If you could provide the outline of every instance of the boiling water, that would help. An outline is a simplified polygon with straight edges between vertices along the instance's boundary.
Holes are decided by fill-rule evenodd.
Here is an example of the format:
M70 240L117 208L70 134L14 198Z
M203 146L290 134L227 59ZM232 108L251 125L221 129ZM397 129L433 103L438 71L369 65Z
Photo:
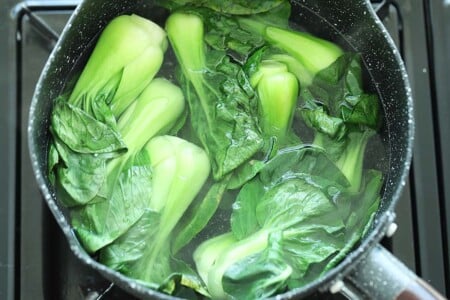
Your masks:
M194 240L179 253L180 257L193 265L192 254L198 245L204 240L225 232L230 230L230 222L231 206L238 192L236 191L226 192L216 213L210 221L204 231L199 234ZM387 146L387 130L386 126L382 126L379 134L372 138L367 146L365 160L365 168L371 168L380 170L385 174L387 173L389 164L388 159ZM73 87L76 80L87 61L98 37L95 37L78 60L70 74L63 92L70 91ZM176 83L176 73L177 63L173 53L170 48L166 54L164 62L157 76L164 77ZM327 32L327 36L331 36L346 49L353 50L351 45L345 43L345 38L331 26L327 28L323 28L322 31ZM365 89L369 92L376 92L376 86L366 68L365 71ZM179 136L195 142L191 137L195 135L190 129L189 123L180 131ZM152 18L151 13L146 12L148 18L157 21L163 28L165 19L169 13L162 14L159 9L157 17ZM213 181L210 179L205 185L198 196L199 199L206 193ZM292 27L298 29L305 30L306 27L301 24L291 22ZM303 132L304 127L299 123L295 131L304 133L308 131Z

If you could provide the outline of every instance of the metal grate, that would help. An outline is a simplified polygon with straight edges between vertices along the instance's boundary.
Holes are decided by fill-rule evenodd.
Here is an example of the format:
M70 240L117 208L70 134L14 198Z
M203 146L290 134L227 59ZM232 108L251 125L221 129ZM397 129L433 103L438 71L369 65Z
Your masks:
M441 37L450 36L450 4L433 0L371 1L402 53L410 76L415 100L416 122L416 141L413 166L406 189L397 209L398 232L393 238L384 240L383 244L415 271L443 293L450 295L449 239L450 235L450 156L444 156L450 149L450 139L444 135L450 130L450 105L445 101L450 95L450 85L445 82L449 72L445 67L450 61L450 45ZM9 286L0 292L0 299L98 299L103 298L114 299L131 298L77 261L72 255L48 210L41 200L32 173L27 151L26 132L28 109L36 81L44 64L62 29L78 1L42 1L19 3L13 10L13 30L10 36L15 44L11 53L15 76L12 83L15 88L13 100L15 125L8 129L8 136L13 136L16 151L5 153L7 157L15 155L15 162L13 197L8 196L9 210L16 211L10 225L6 236L15 241L8 251L16 254L12 260L6 260L14 268L0 269L1 275L10 278ZM2 116L11 112L1 110Z

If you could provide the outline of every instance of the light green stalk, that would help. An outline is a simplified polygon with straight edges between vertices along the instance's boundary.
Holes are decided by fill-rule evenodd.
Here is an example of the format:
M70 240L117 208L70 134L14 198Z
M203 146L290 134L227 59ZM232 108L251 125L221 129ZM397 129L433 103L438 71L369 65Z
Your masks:
M129 152L137 152L153 137L165 129L167 129L174 124L185 108L185 103L183 94L180 88L164 78L155 78L144 90L133 105L128 108L118 122L118 128L127 147Z
M175 52L181 57L178 60L185 74L194 75L198 73L199 78L202 78L206 66L205 57L205 52L203 38L204 34L203 21L197 15L177 12L170 15L166 22L166 29L167 33ZM181 30L189 28L189 34L181 34Z
M318 72L328 67L340 57L343 53L342 49L334 43L319 38L304 32L294 31L268 26L265 31L265 38L270 42L284 50L298 60L309 71L313 78Z
M180 88L164 78L154 78L140 95L136 101L131 104L118 120L118 129L128 150L125 154L109 162L107 168L108 174L113 174L108 178L109 184L115 184L122 168L128 159L142 149L150 139L159 134L165 134L175 123L185 109L185 103L183 94Z
M366 147L369 140L375 133L373 130L366 130L362 132L350 132L348 135L348 141L345 147L345 149L340 158L337 160L336 165L342 172L346 177L350 183L349 192L354 193L360 192L363 175L363 168L364 156Z
M148 152L153 170L152 195L149 206L153 210L161 214L161 220L158 231L152 241L153 249L147 255L145 259L146 265L151 266L157 262L160 252L168 242L170 234L205 182L210 172L210 165L208 157L205 151L199 147L185 140L172 136L159 136L154 138L148 143L144 149ZM147 280L152 278L152 273L146 273L142 279ZM147 268L148 272L152 272L152 268Z
M207 103L209 100L208 94L206 90L204 77L206 68L206 61L205 50L203 21L198 15L177 12L170 15L166 22L166 29L168 37L183 71L183 72L192 84L197 94L204 111L209 111ZM206 116L208 124L213 124L212 115L207 113ZM182 34L186 29L190 34Z
M213 267L220 256L226 249L235 244L237 240L231 232L226 233L207 240L199 245L196 249L193 255L197 270L199 274L206 286L208 286L208 273Z
M103 31L69 98L70 103L77 105L83 96L93 99L114 76L120 76L120 80L111 103L114 114L117 118L123 111L144 89L158 71L162 63L164 53L168 45L165 32L161 27L151 21L136 15L122 15L112 20Z
M208 106L204 103L208 101L207 94L205 90L204 80L203 76L206 69L205 49L205 45L203 40L204 36L204 32L203 21L197 15L177 12L170 15L166 22L166 30L170 41L183 72L192 84L199 97L200 102L204 111L209 111ZM189 34L182 34L182 32L188 28ZM212 117L212 112L206 114L207 119L208 118ZM211 119L209 122L213 122Z
M237 19L242 27L242 28L249 31L262 36L265 40L274 46L278 47L285 51L288 55L277 55L271 58L284 63L288 66L290 72L294 73L299 79L302 88L309 86L317 73L329 66L339 58L344 52L339 46L329 41L325 40L304 32L297 31L276 27L254 17L242 17Z
M299 91L299 85L296 76L289 72L286 65L275 61L268 60L261 62L258 70L250 79L251 84L256 88L260 102L259 108L260 120L260 125L264 133L270 136L274 136L281 140L283 140L290 129Z
M312 84L314 74L310 73L310 71L301 63L293 57L287 54L275 54L270 57L270 59L277 61L281 63L285 64L289 72L295 75L299 81L300 85L300 87L306 87Z
M212 299L228 299L231 297L223 290L222 280L225 273L229 267L243 259L252 255L260 252L267 248L270 231L264 230L260 230L246 238L238 241L234 237L231 233L225 234L204 242L198 247L194 253L194 260L201 276L205 282L211 295ZM209 270L205 269L209 266Z

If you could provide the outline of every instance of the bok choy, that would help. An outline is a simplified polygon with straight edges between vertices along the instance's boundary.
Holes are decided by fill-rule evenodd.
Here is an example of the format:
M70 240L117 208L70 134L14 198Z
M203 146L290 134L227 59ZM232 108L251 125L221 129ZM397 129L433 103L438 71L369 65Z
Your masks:
M149 163L149 156L140 151L153 136L160 134L166 134L184 110L184 99L180 89L165 79L155 78L147 87L137 99L118 120L119 132L123 135L123 139L129 146L127 152L116 158L109 160L106 165L105 181L100 190L94 202L86 205L74 208L71 213L73 227L84 246L89 252L94 252L109 244L121 235L142 216L154 192L152 185L154 171ZM119 217L121 222L116 222Z
M195 145L177 137L169 136L159 136L150 140L143 151L149 159L152 170L151 195L141 209L143 213L142 217L126 232L115 241L101 250L100 262L133 278L144 282L156 288L163 284L174 273L171 263L171 233L183 214L197 194L209 175L210 169L209 160L204 150Z
M306 284L316 279L338 264L357 244L368 230L378 209L383 181L382 173L365 160L366 147L377 134L381 121L379 98L368 92L363 79L362 57L332 42L292 28L289 23L290 3L284 0L265 0L256 4L240 0L228 1L159 0L154 3L163 7L167 15L158 19L165 24L157 24L136 15L118 16L106 26L73 88L55 99L50 128L52 139L49 149L49 177L54 184L59 201L68 209L72 227L81 244L103 264L155 290L181 297L210 297L214 299L255 299L269 297Z
M57 178L57 188L66 195L60 199L66 206L75 206L99 201L111 192L107 182L108 174L117 163L108 161L125 153L127 157L135 154L158 129L148 136L144 135L136 135L136 128L131 130L117 121L122 112L143 93L161 66L164 52L167 47L166 35L163 29L153 22L136 15L118 17L111 21L102 33L86 65L77 81L73 90L57 98L51 116L51 128L53 139L49 153L49 167L51 179ZM169 126L178 116L184 108L183 95L179 90L176 96L179 102L167 111L173 112L172 117L167 117L165 126ZM144 95L139 102L140 110L149 101L154 101ZM169 92L179 87L162 87ZM144 126L137 126L144 132L148 129ZM120 168L114 171L120 174ZM117 160L124 162L124 158ZM146 112L141 112L144 117Z
M380 171L366 171L364 190L358 195L347 193L348 182L337 166L318 148L305 147L285 149L267 163L257 176L241 189L234 204L231 219L231 231L207 240L198 246L194 254L197 269L213 299L246 299L265 298L292 288L300 287L335 265L361 237L378 207L382 177Z
M228 57L222 53L212 51L208 52L204 40L204 24L199 15L179 12L170 15L166 23L167 34L181 67L183 74L183 83L190 109L192 126L211 159L214 177L220 179L238 167L260 150L262 143L261 135L253 116L252 99L240 85L237 78L241 68L236 64L232 63ZM207 61L208 56L215 58L215 65L214 69L209 68ZM189 31L189 35L180 33Z
M286 65L276 61L264 60L259 64L258 69L250 78L250 82L257 92L259 99L259 115L260 125L264 134L278 138L283 143L291 127L299 91L299 84L297 79L293 74L289 72Z
M102 96L106 96L114 116L118 117L137 97L158 71L163 61L163 57L168 45L165 32L161 27L147 19L136 15L122 15L112 20L103 31L86 65L70 95L68 102L74 105L78 105L83 101L89 102Z

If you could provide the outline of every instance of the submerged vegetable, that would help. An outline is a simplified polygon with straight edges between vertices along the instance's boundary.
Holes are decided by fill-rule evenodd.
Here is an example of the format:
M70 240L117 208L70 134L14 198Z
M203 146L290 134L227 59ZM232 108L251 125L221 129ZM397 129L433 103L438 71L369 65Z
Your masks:
M335 265L338 260L344 256L363 235L365 228L377 210L382 179L381 174L375 171L367 172L365 176L366 188L357 195L349 194L346 188L348 184L342 173L318 148L292 148L283 151L266 164L257 177L245 185L241 190L234 204L231 219L231 231L221 236L207 240L196 249L194 256L198 271L214 299L245 299L264 298L291 288L300 287Z
M167 133L184 110L184 98L179 88L163 78L155 78L147 87L139 97L127 110L118 121L118 127L128 148L127 152L122 155L107 162L106 166L105 181L98 193L95 202L73 209L71 213L72 224L84 247L90 252L94 252L107 245L120 236L142 216L148 207L148 202L153 196L155 191L152 185L155 170L150 166L151 156L140 151L154 135Z
M297 92L301 86L297 122L303 122L314 131L315 139L312 147L298 150L273 150L272 157L265 165L254 168L253 178L247 176L248 183L243 185L234 203L231 218L231 231L203 242L193 254L197 269L213 299L245 299L264 298L289 289L299 287L316 278L337 264L362 237L379 205L382 180L381 173L375 170L365 171L362 166L366 144L378 126L379 110L377 96L363 93L361 69L357 54L345 53L336 45L305 33L294 32L290 29L271 26L261 17L237 18L243 28L263 37L268 43L253 53L246 62L245 69L260 101L259 123L264 133L282 140L288 132L297 100ZM283 77L283 84L276 80Z
M273 61L266 60L261 62L258 69L250 79L252 85L257 91L260 103L259 108L259 113L260 125L264 133L270 136L274 136L283 141L291 127L299 90L299 84L296 78L292 73L288 72L286 65Z
M101 34L89 59L74 87L68 102L77 106L83 98L92 99L98 99L101 94L108 95L108 102L115 117L119 116L144 89L158 71L163 61L163 57L168 45L165 32L161 27L147 19L136 15L122 15L112 20ZM112 84L110 89L106 89L111 82L119 84Z
M332 42L292 29L289 25L290 3L283 0L265 0L257 5L238 0L229 2L211 1L170 0L155 2L168 10L165 28L135 15L117 17L106 27L73 90L55 100L51 118L52 141L49 151L49 174L56 187L58 198L69 210L73 229L86 251L96 255L101 263L153 289L180 297L210 297L214 299L253 299L269 297L306 284L318 278L341 261L366 233L379 206L383 177L380 171L370 169L364 163L366 146L378 129L380 109L378 97L364 91L360 56L346 51ZM168 58L175 61L163 61L165 50Z
M143 150L150 160L152 170L151 195L142 209L143 215L138 222L119 238L101 251L100 261L106 265L123 273L157 288L167 280L174 271L171 265L171 232L208 177L210 170L209 160L205 152L199 147L177 137L169 136L159 136L152 139Z
M313 78L321 71L327 68L338 58L344 53L342 49L335 44L325 40L300 31L296 31L286 28L275 27L258 18L249 17L245 18L241 17L239 21L243 28L260 35L271 44L287 52L281 55L277 55L271 58L285 63L290 67L290 71L298 75L301 86L309 86Z
M301 117L310 128L314 129L315 135L314 144L326 149L330 156L336 163L349 181L353 192L359 192L362 180L363 160L367 142L375 134L379 124L379 101L377 95L364 93L362 86L362 74L359 55L349 53L342 56L326 69L319 72L314 79L313 84L302 92L301 103L299 110Z
M53 142L50 148L49 167L51 178L57 177L57 187L65 196L60 198L66 206L73 206L96 202L111 196L111 189L126 160L133 155L155 134L163 128L147 128L145 124L140 124L136 114L131 118L135 125L125 126L126 121L117 121L120 114L134 101L139 104L138 110L142 110L149 101L155 101L152 95L144 95L137 101L138 96L147 88L147 94L149 90L161 89L155 86L163 84L159 79L148 88L147 87L161 66L163 54L167 47L166 35L163 29L156 24L139 16L120 16L111 21L102 33L94 49L73 90L67 95L60 96L56 101L51 116L51 127ZM166 85L163 89L179 100L168 111L167 118L156 115L156 121L163 126L170 126L184 109L183 95L178 87ZM159 98L154 105L159 109L164 110ZM141 118L146 115L146 111L139 111ZM121 157L110 163L110 159ZM116 176L107 176L114 172ZM179 94L175 96L173 90ZM142 134L138 135L138 128Z
M255 154L262 147L262 139L252 113L251 97L242 89L237 78L241 69L236 65L232 63L229 58L222 53L207 50L204 40L204 25L202 19L194 14L176 12L169 17L166 23L166 28L169 39L179 62L184 76L184 88L190 108L192 126L211 159L215 179L221 179L225 175L238 167ZM219 56L214 69L209 68L207 64L207 56ZM183 33L189 31L189 35Z

